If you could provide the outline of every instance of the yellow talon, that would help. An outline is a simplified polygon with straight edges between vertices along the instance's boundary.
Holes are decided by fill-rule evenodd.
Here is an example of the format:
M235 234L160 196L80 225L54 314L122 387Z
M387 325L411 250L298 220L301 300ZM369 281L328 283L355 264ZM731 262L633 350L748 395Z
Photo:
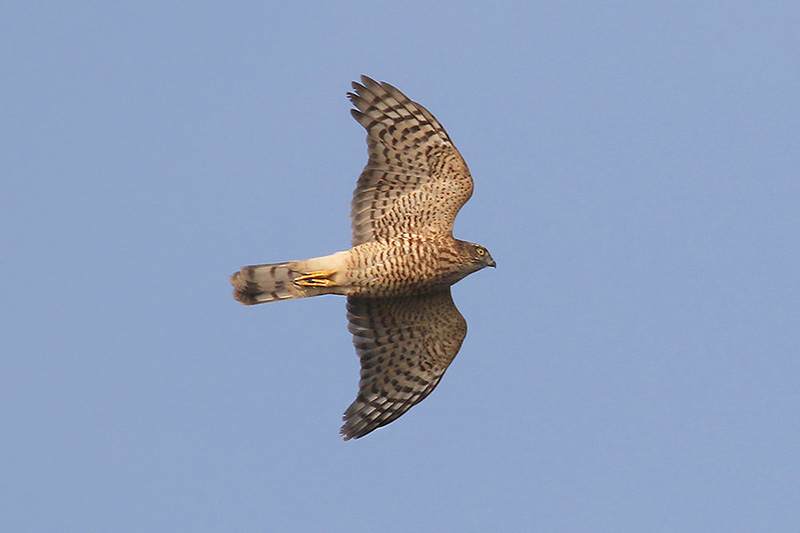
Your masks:
M294 279L294 283L299 286L310 287L330 287L335 286L338 284L329 278L334 275L336 271L330 270L328 271L318 271L305 274Z

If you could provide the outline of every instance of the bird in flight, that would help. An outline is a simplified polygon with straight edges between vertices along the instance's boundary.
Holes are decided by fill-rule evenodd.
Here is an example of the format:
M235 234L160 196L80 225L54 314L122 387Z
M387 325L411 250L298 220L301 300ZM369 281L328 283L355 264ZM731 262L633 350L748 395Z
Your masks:
M367 131L368 161L357 182L351 205L352 248L329 255L305 260L246 266L231 276L234 298L245 305L331 294L347 296L347 319L361 367L358 396L344 413L341 434L345 440L359 438L395 420L433 391L459 350L466 335L466 322L451 298L450 286L472 273L495 264L486 247L453 238L453 222L459 210L472 195L473 183L468 167L439 121L427 110L391 85L362 76L347 95L353 105L352 115Z

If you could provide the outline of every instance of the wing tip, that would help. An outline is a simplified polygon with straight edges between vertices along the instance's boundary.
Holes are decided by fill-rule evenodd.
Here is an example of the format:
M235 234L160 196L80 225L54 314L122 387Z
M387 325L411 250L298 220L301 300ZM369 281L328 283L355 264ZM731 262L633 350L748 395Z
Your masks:
M372 424L369 418L365 416L363 410L366 404L357 398L346 410L342 418L344 422L339 432L344 441L352 440L356 440L368 434L379 427Z
M370 93L374 96L380 99L387 95L408 99L405 95L395 87L387 82L383 81L379 82L369 76L361 74L360 81L352 81L351 86L353 91L348 93L348 97L352 101L354 97L365 98L365 93Z

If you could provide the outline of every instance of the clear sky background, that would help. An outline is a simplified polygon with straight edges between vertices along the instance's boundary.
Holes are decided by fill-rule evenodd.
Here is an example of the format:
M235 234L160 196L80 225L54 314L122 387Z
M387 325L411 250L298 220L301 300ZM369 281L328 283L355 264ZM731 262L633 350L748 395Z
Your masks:
M1 327L0 331L0 531L681 531L800 532L800 2L333 2L322 5L263 2L9 2L0 7ZM361 73L388 81L431 110L441 120L472 169L476 193L457 218L455 235L487 246L499 265L471 276L454 287L454 298L470 326L467 341L436 392L400 419L359 441L343 442L338 435L342 413L356 395L359 366L346 327L344 298L326 297L246 308L232 300L228 276L245 264L307 258L348 248L350 195L366 159L365 132L349 115L345 93Z

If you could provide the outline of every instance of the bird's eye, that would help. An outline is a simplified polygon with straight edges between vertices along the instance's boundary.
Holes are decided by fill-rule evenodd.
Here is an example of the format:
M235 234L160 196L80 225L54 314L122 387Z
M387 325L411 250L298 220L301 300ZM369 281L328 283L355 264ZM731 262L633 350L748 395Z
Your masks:
M479 247L477 248L476 249L476 253L480 256L484 256L486 253L485 249Z

